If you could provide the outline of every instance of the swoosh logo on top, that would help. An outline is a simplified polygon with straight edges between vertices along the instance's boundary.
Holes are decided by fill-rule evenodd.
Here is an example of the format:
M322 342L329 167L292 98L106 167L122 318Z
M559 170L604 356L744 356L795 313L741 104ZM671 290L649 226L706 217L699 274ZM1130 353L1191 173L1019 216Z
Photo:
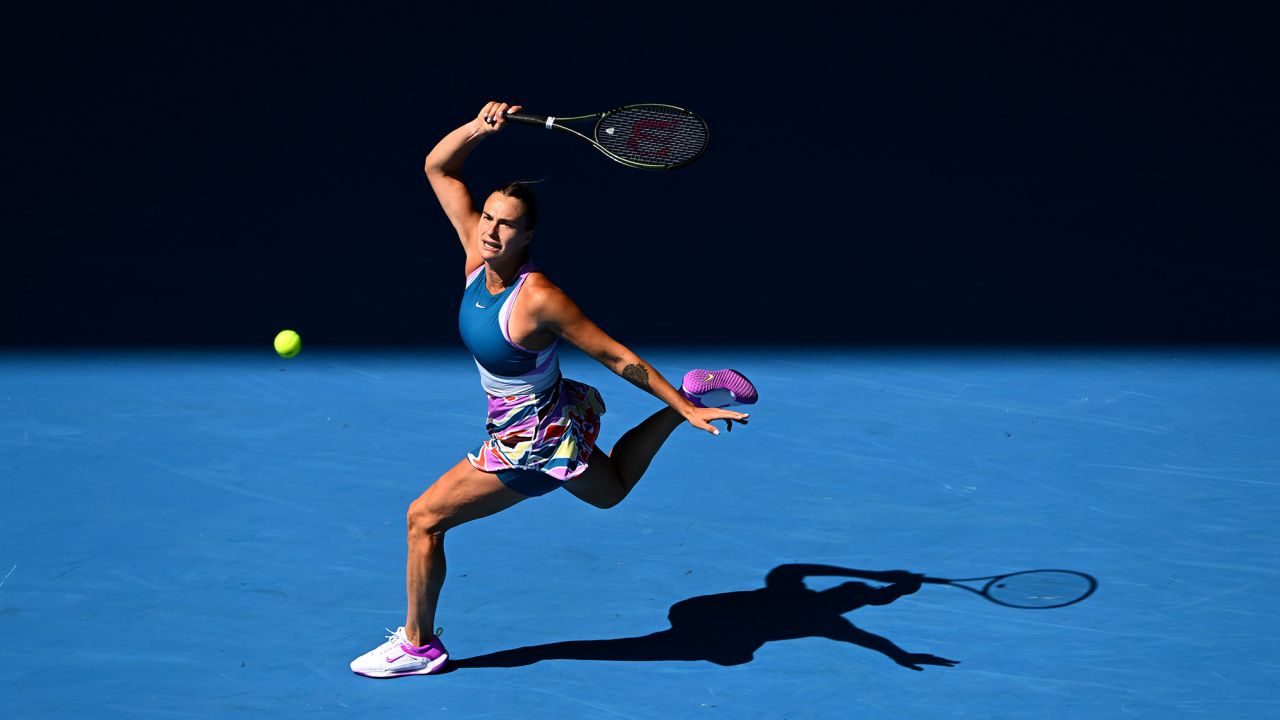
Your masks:
M476 308L485 309L488 307L483 305L481 305L478 301L474 304Z

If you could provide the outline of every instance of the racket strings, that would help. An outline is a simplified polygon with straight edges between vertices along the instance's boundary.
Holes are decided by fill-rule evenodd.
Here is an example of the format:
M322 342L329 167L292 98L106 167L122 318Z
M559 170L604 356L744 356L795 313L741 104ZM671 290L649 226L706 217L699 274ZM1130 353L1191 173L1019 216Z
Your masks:
M1052 608L1073 604L1089 596L1096 587L1096 581L1086 574L1065 571L1031 571L995 579L983 591L991 600L1007 606L1027 608Z
M708 142L708 132L706 126L696 115L677 108L639 105L627 107L606 115L597 125L595 134L597 142L607 151L627 161L645 165L674 166L691 162L703 152Z

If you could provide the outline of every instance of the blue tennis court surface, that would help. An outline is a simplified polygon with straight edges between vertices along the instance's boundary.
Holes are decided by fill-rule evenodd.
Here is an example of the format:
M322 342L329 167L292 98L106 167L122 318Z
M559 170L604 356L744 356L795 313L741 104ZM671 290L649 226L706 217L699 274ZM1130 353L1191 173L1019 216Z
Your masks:
M353 675L346 666L404 621L404 514L407 503L481 439L485 406L473 364L465 352L306 352L286 362L269 353L10 353L0 357L0 709L1 717L314 717L851 718L1257 718L1274 716L1280 678L1275 599L1279 591L1280 354L1191 351L651 351L635 348L672 379L691 367L738 367L761 389L750 426L714 438L686 427L677 431L633 494L620 507L601 512L560 491L449 533L449 572L438 619L456 668L441 676L375 681ZM763 590L769 571L794 563L964 579L1047 567L1088 573L1100 583L1092 597L1060 609L1020 611L946 585L843 613L803 592L779 597ZM655 401L576 353L565 358L565 374L600 387L607 401L604 446L658 407ZM893 662L880 639L906 651L960 662L913 671ZM863 644L822 636L855 625ZM831 589L847 578L811 577L809 588Z

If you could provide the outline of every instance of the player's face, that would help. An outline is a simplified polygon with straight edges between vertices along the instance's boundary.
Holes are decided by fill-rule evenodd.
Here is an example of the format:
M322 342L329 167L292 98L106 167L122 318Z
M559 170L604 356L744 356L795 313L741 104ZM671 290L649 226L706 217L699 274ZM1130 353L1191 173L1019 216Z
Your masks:
M511 256L518 256L529 242L533 233L525 228L526 221L524 204L520 200L496 192L488 198L481 212L478 229L479 254L486 260Z

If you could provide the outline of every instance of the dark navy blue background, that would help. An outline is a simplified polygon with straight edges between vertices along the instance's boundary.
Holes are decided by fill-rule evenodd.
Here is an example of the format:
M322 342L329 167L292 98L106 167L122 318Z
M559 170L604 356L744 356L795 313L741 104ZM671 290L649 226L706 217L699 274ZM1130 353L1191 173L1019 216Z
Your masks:
M423 156L442 135L470 118L490 98L524 103L529 110L564 116L640 101L670 102L700 111L712 129L712 148L697 165L671 174L631 171L560 135L512 127L473 154L467 176L476 191L504 180L545 178L535 258L605 329L626 342L891 343L1199 343L1279 341L1275 204L1280 106L1276 98L1278 16L1264 4L891 3L868 6L791 2L757 13L746 5L541 3L468 5L287 3L223 4L60 4L12 15L5 30L6 104L2 344L8 345L261 344L285 326L320 344L453 344L463 256L420 171Z

